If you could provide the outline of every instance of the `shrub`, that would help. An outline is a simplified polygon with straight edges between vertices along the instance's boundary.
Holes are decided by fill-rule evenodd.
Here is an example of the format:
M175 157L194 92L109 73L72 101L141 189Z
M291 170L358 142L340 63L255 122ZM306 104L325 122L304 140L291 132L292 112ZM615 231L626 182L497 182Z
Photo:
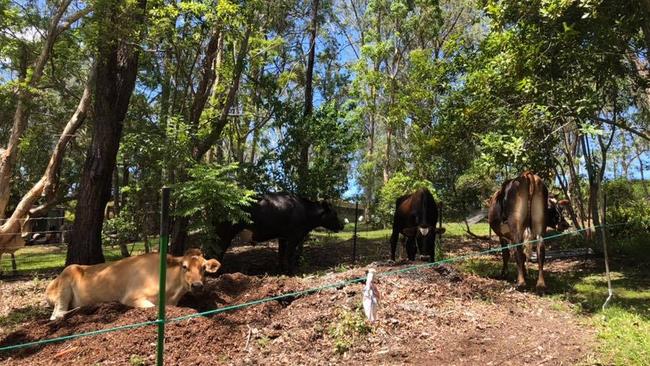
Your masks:
M237 184L235 177L238 166L235 164L223 166L212 164L199 164L189 170L190 179L175 186L174 195L176 203L175 215L192 218L190 230L195 230L198 240L203 243L202 248L208 256L221 256L221 248L217 246L214 224L218 222L229 221L234 222L251 220L244 209L254 201L253 191L246 189Z
M338 321L329 327L329 335L333 338L334 344L334 351L339 354L342 354L348 351L361 336L368 334L371 330L370 326L367 323L360 307L359 307L354 310L343 310L339 315Z
M427 188L432 194L437 201L439 200L431 182L427 180L420 180L412 178L400 172L395 174L381 189L379 192L379 203L377 209L377 214L379 218L384 225L391 223L394 212L396 199L403 195L412 193L418 189L423 188Z
M125 210L116 217L106 220L102 229L102 243L109 245L117 245L121 243L125 243L138 240L139 235L141 231L138 226L134 217L131 213L131 211Z

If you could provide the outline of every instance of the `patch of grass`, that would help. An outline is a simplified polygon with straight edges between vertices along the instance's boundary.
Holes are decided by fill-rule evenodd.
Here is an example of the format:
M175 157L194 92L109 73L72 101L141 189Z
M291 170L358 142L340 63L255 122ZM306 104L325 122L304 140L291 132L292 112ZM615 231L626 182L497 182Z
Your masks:
M547 292L551 298L557 300L552 307L557 310L564 311L573 308L579 315L588 317L588 322L597 328L599 341L598 352L593 363L620 365L648 365L650 358L650 269L646 266L627 263L615 263L611 266L618 270L610 272L614 296L607 308L603 311L602 306L608 296L607 281L602 269L592 270L588 272L570 271L558 273L548 273L545 277L548 288ZM489 257L482 257L466 260L458 265L463 271L494 278L500 274L501 262ZM535 264L528 264L528 278L529 286L534 286L537 273ZM508 280L514 284L516 276L516 267L512 262L508 269Z
M67 246L62 245L44 245L40 246L29 246L22 248L15 252L18 273L24 273L39 272L63 268L65 263L66 253ZM120 250L118 246L105 246L103 250L106 261L114 261L122 258ZM6 273L11 273L11 256L5 253L0 260L0 269ZM144 242L138 242L127 245L133 256L144 253ZM155 243L152 239L150 242Z
M366 320L360 308L357 308L353 310L342 310L339 315L337 321L329 327L328 332L333 339L334 343L334 351L339 354L343 354L349 350L361 337L369 333L371 329Z
M384 240L388 242L393 230L390 228L374 230L365 225L359 225L357 229L358 238L372 240ZM348 223L343 231L336 233L321 231L313 231L312 234L317 238L326 238L323 240L351 240L353 235L353 225ZM467 235L466 231L466 227L464 223L443 223L443 226L446 230L442 237L462 237ZM488 235L489 231L489 225L486 223L478 223L469 226L471 230L474 234L481 235Z
M650 321L647 316L645 317L631 311L627 308L619 307L616 303L595 317L595 322L599 330L598 336L601 341L600 348L602 356L601 362L605 364L628 365L647 365L650 360Z
M467 235L465 223L460 223L443 223L443 227L447 229L443 235L443 236L452 237L463 237ZM470 229L474 234L478 235L487 236L489 233L489 227L488 223L484 222L480 222L475 224L469 225Z
M41 319L49 315L49 309L33 306L28 306L26 307L12 310L8 315L0 317L0 327L5 328L9 328L33 320Z
M493 260L488 259L488 257L472 257L459 262L456 262L458 267L464 272L473 274L484 277L495 278L499 277L501 272L501 262L497 262ZM512 265L508 268L509 272L512 269Z
M263 336L257 340L258 346L261 348L265 348L270 344L271 340L268 336L265 335Z
M144 366L146 363L146 359L139 355L134 354L132 355L131 355L129 360L129 364L133 366Z
M336 273L340 273L345 272L352 268L351 266L343 263L339 264L334 267L334 272Z

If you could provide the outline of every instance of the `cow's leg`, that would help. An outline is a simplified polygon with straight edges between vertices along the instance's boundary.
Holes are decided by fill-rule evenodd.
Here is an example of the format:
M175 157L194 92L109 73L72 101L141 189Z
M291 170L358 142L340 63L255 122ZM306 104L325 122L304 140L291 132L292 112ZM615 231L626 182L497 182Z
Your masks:
M509 222L510 231L513 235L513 244L517 244L515 257L516 259L518 272L517 281L517 287L524 288L526 284L525 285L526 270L525 265L526 257L522 245L523 233L523 229L522 225L517 222L513 222L511 225Z
M524 250L521 245L516 247L516 258L518 270L517 283L518 288L523 288L526 286L525 279L526 275L525 260L526 260Z
M278 239L278 255L279 273L283 274L287 272L288 265L287 260L287 246L288 244L286 239L282 238Z
M408 258L410 261L414 261L415 259L416 254L417 250L416 244L416 240L415 236L409 236L411 237L407 237L406 244L406 249Z
M508 241L504 238L501 237L500 240L502 251L503 266L501 272L501 278L505 279L506 277L507 279L507 269L510 257L510 249L506 246L508 246Z
M397 242L399 238L399 232L396 228L394 225L392 233L390 240L391 252L390 260L395 261L395 256L397 244Z
M52 300L50 301L54 304L54 308L50 320L54 320L62 318L67 314L72 303L73 297L73 292L70 284L65 282L67 281L59 280L54 291L51 298L48 293L48 301Z
M424 236L418 231L415 239L417 244L417 248L420 254L420 255L424 255L428 254L428 247L426 246L427 236Z
M536 286L537 290L541 291L545 290L546 286L543 271L544 264L545 258L545 245L543 241L543 238L540 234L538 237L537 251L538 271L538 278Z
M217 259L221 261L225 255L234 238L238 233L244 229L244 225L233 225L229 223L219 223L215 224L218 240L216 240L218 246L221 252L217 255Z
M287 243L286 249L287 267L287 275L294 275L297 264L297 258L296 253L299 240L294 239L290 239Z
M146 298L132 298L128 299L124 299L123 304L129 306L139 308L148 308L155 307L155 304Z
M538 189L531 200L531 225L530 236L537 240L538 281L537 282L536 287L538 291L543 291L546 287L543 270L545 258L545 246L543 240L543 236L545 232L546 224L546 210L548 195L545 189Z
M304 248L304 243L307 238L307 234L304 234L306 235L302 238L298 240L295 255L295 265L298 266L299 262L302 257Z
M436 234L435 230L432 230L428 233L429 234L422 239L425 240L426 253L428 253L430 257L429 260L431 262L435 262L435 244Z
M17 267L14 253L12 252L11 254L10 252L12 264L12 270L15 275L17 272Z

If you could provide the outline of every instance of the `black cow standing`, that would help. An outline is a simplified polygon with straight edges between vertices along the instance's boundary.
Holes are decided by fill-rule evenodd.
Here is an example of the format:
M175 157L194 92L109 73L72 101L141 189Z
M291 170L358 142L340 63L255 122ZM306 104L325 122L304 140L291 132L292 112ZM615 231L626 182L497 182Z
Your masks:
M315 202L287 193L270 193L264 196L245 210L250 214L251 223L221 223L217 225L217 234L222 241L222 253L226 252L232 240L237 234L246 229L252 232L252 241L261 242L278 239L279 249L279 265L280 271L292 275L299 258L303 242L309 232L318 226L337 232L343 229L343 223L338 219L337 213L327 201Z
M416 249L416 242L421 254L428 254L431 262L435 261L435 248L436 224L438 220L438 207L431 193L426 189L419 189L414 193L402 196L396 200L396 205L392 233L390 240L391 248L391 260L395 260L396 245L400 234L406 236L406 247L407 255L409 260L415 260Z

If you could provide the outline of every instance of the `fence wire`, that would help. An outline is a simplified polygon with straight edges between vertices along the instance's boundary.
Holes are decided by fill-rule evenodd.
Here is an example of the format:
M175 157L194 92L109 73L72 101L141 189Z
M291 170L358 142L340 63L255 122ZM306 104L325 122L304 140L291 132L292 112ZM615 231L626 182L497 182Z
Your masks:
M332 283L308 289L273 296L244 303L231 305L220 308L173 318L154 320L87 332L29 342L8 346L0 347L0 352L8 351L30 347L44 345L82 337L93 336L112 332L165 323L172 323L195 318L208 316L253 306L282 299L291 298L296 298L322 291L327 289L340 288L353 284L365 281L365 277L358 277L353 279ZM604 228L623 225L627 223L619 223L621 224L599 225L581 229L574 231L556 234L540 239L530 240L501 247L501 246L465 255L448 258L437 261L414 265L408 267L377 273L374 275L381 277L425 269L447 263L451 263L465 260L470 258L482 256L490 253L518 247L524 245L570 235L589 230L594 230L600 227Z

